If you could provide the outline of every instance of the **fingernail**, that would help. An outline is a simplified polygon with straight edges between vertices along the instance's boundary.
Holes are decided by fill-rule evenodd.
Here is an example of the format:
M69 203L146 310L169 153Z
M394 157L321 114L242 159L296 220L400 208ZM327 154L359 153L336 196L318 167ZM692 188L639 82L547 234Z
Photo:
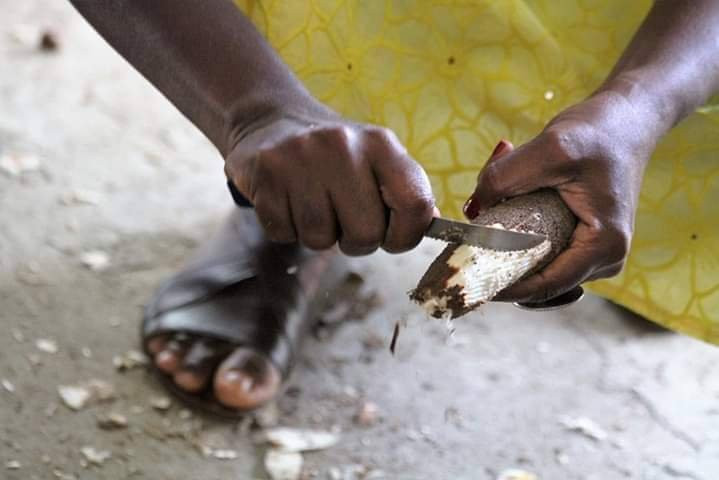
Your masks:
M463 212L466 217L470 220L472 220L478 216L479 212L479 204L472 195L465 203L463 207Z
M501 155L507 151L511 146L512 144L506 140L502 139L496 146L491 155L490 154L490 159Z

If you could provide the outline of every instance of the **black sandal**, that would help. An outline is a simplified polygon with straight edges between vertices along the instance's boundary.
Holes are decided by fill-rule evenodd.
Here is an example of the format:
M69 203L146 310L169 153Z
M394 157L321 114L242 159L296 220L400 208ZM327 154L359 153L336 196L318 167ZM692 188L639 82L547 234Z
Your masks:
M279 245L266 242L254 211L247 209L236 209L215 238L201 249L184 270L163 284L145 310L141 335L144 349L149 356L148 342L157 335L185 333L228 343L228 350L245 346L263 355L276 366L284 382L290 374L302 341L328 299L332 298L330 287L336 286L345 272L343 261L333 251L311 252L297 245ZM212 386L199 393L186 392L177 386L170 377L152 365L162 381L174 395L196 408L226 417L239 417L248 411L224 407L214 396Z

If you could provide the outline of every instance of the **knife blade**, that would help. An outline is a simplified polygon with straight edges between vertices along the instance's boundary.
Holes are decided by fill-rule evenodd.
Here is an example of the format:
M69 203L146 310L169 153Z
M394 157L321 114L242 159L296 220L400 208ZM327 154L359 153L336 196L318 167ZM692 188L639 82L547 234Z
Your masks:
M502 251L524 250L532 248L540 244L547 238L543 235L519 232L455 221L443 218L434 218L424 236L452 243L466 244L478 247Z

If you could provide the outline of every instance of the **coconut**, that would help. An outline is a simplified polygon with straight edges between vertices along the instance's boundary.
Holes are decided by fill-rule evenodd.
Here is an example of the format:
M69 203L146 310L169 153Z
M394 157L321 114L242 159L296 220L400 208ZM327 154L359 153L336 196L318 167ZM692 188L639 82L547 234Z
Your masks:
M449 244L433 262L421 279L416 289L410 292L410 298L422 306L432 316L438 318L456 318L469 312L492 299L500 291L520 280L540 270L550 262L567 246L576 225L576 218L555 190L544 189L533 193L512 198L480 213L471 223L516 231L541 234L547 237L545 241L531 249L512 251L501 251L455 243Z

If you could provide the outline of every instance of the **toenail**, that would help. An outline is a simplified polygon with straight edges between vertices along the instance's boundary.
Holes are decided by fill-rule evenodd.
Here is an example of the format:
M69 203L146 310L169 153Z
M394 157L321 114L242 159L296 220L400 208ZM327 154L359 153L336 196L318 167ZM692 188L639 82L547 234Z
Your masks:
M240 390L246 393L251 392L253 385L254 387L254 383L253 379L249 376L245 376L243 380L241 381L240 386Z
M175 353L171 351L167 350L162 350L156 357L156 362L159 364L166 364L175 361L176 357Z

